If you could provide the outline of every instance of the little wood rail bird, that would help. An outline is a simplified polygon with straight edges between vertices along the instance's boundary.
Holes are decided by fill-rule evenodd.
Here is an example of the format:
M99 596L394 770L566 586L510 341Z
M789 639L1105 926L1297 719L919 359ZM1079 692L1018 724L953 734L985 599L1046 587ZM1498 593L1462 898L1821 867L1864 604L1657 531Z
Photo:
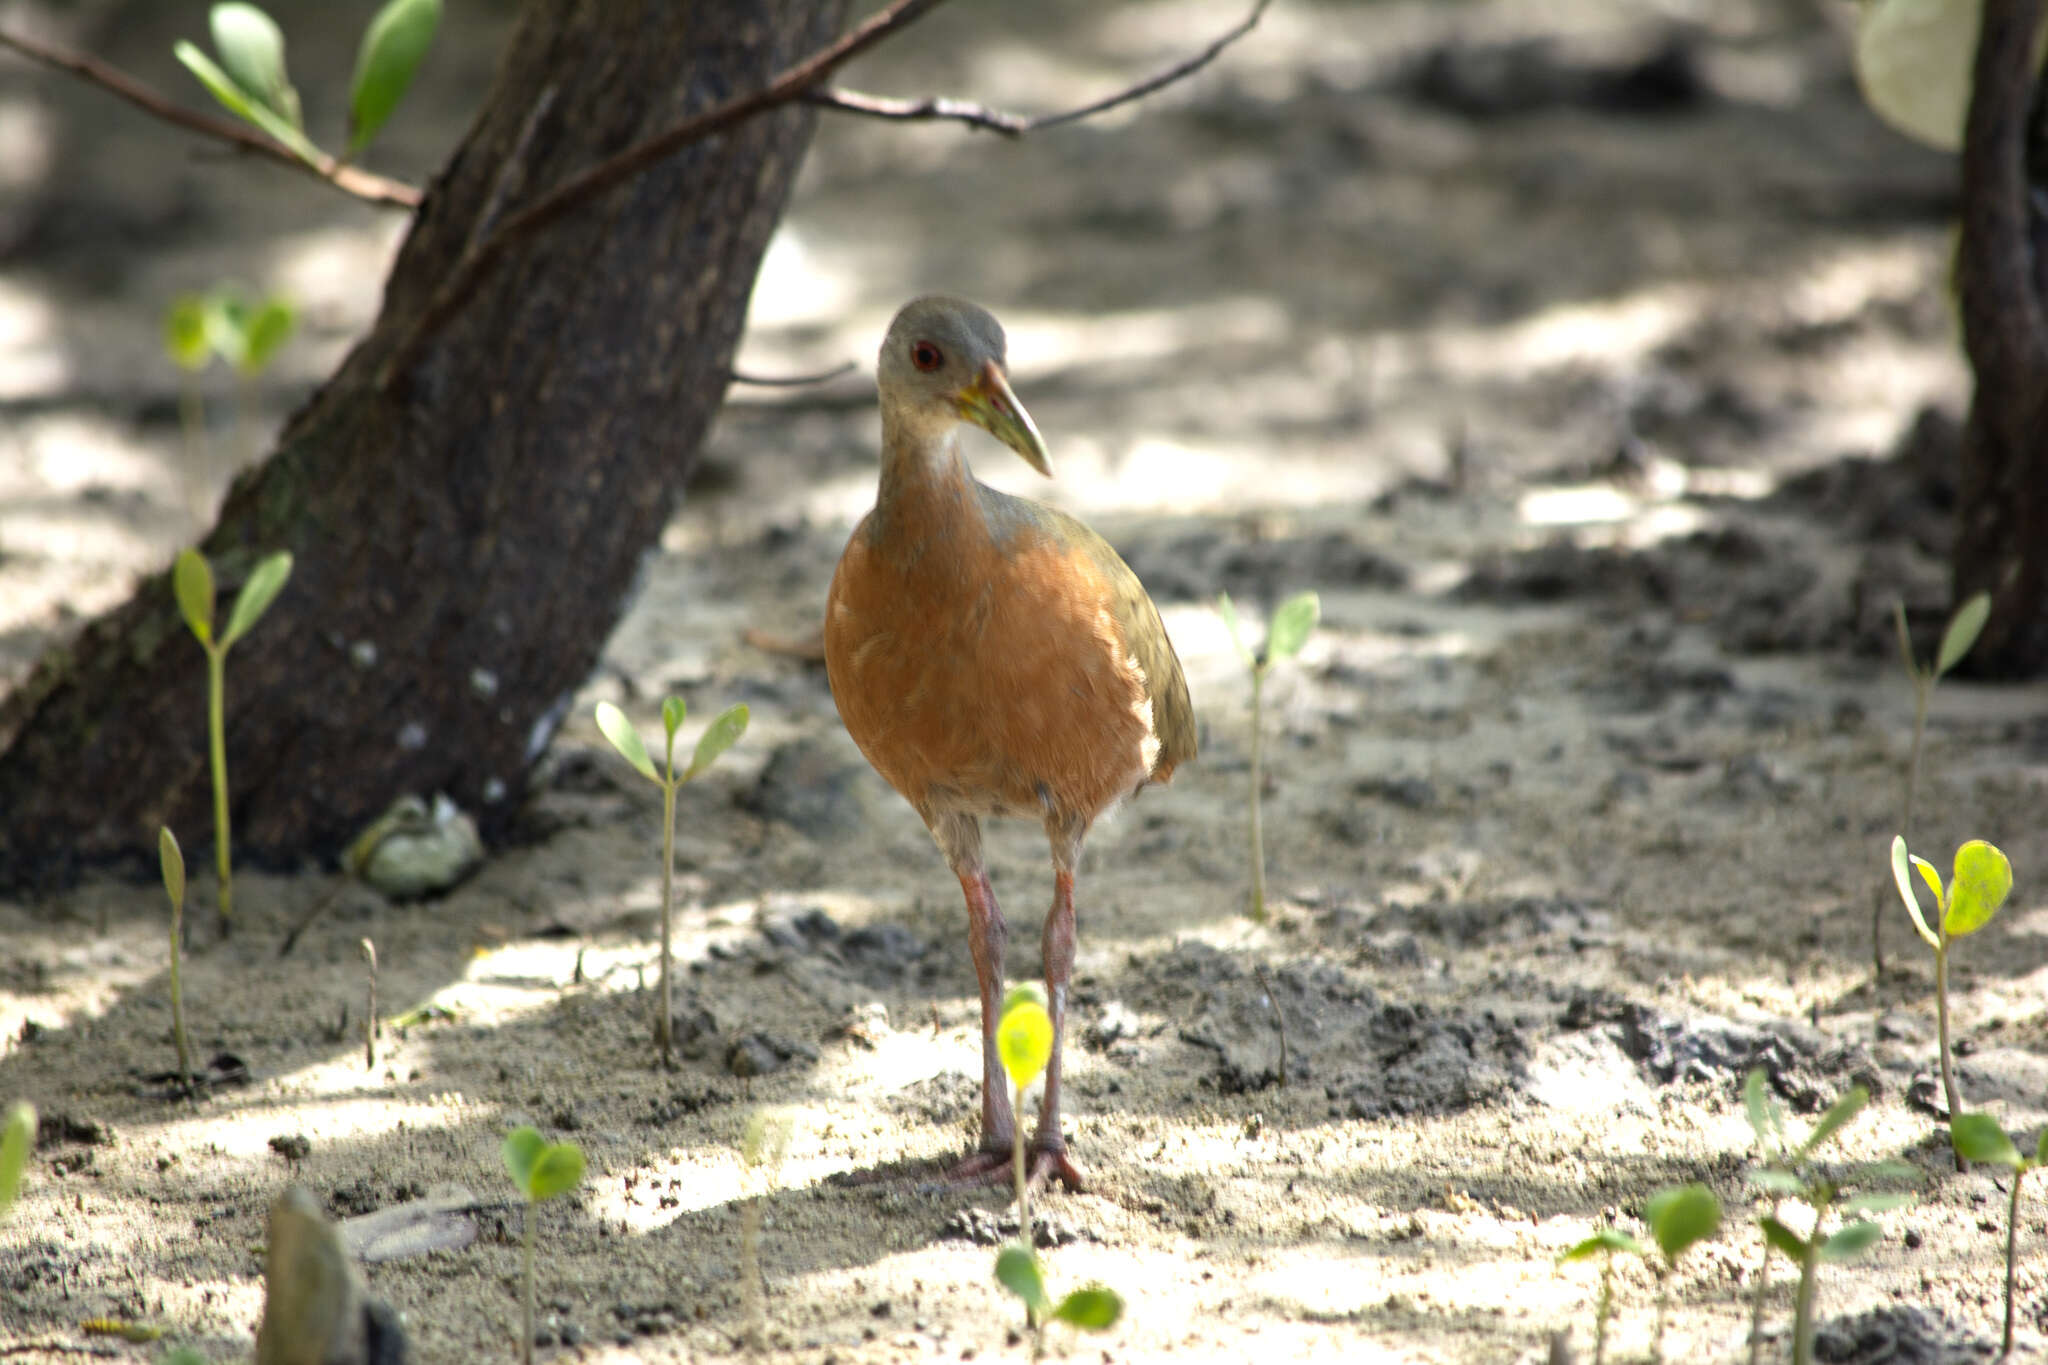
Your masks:
M1090 824L1149 782L1163 783L1196 754L1195 724L1182 670L1158 613L1136 576L1108 544L1076 519L1049 507L988 488L971 477L957 446L962 421L980 425L1049 477L1046 445L1007 381L1004 331L989 312L959 299L926 296L905 306L892 322L880 353L881 465L877 504L853 532L831 583L822 637L831 689L845 726L871 764L921 815L964 891L983 1018L982 1131L978 1151L952 1173L960 1181L1001 1178L1019 1141L995 1041L1008 931L984 864L979 821L995 815L1041 820L1050 842L1055 890L1042 935L1043 970L1055 1035L1032 1152L1033 1176L1081 1188L1081 1176L1067 1155L1060 1123L1061 1052L1075 940L1074 877Z

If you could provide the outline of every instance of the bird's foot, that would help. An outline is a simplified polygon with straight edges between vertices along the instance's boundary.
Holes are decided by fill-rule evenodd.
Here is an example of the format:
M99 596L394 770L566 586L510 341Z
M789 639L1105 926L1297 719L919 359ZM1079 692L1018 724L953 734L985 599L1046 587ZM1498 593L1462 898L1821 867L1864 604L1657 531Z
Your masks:
M939 1180L939 1185L961 1188L1007 1185L1014 1180L1014 1151L1005 1152L978 1150L946 1172ZM1043 1188L1056 1181L1071 1192L1084 1192L1085 1180L1062 1147L1052 1148L1035 1145L1026 1153L1027 1177L1033 1190Z

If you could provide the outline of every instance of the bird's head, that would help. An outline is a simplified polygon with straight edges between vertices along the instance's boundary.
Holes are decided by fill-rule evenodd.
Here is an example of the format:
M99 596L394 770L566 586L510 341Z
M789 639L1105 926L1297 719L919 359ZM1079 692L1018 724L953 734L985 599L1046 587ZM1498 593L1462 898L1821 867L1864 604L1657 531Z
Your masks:
M1007 381L1005 332L991 314L970 302L943 296L926 296L907 304L894 318L881 349L877 385L883 407L908 429L941 432L964 420L982 427L1016 452L1039 473L1051 476L1046 444Z

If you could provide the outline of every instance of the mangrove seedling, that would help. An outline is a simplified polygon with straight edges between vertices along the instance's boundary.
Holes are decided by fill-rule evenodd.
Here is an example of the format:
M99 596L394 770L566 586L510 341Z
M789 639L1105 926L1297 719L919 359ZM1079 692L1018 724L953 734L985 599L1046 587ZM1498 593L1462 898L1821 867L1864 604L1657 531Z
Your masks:
M2005 1296L2001 1358L2009 1357L2013 1350L2015 1312L2014 1281L2020 1193L2024 1175L2048 1162L2048 1128L2041 1133L2032 1155L2023 1155L1995 1119L1981 1112L1954 1114L1951 1119L1951 1139L1958 1159L2007 1167L2011 1173L2005 1247Z
M26 1101L17 1101L8 1110L4 1122L0 1122L0 1218L4 1218L12 1206L19 1192L29 1155L34 1145L37 1132L37 1116L34 1107Z
M220 932L224 938L232 929L231 839L224 729L224 688L225 662L229 649L257 623L286 584L293 564L290 552L278 551L259 562L239 591L224 632L215 637L215 583L211 566L197 550L188 548L179 554L173 569L174 594L186 624L208 659L208 736L213 795Z
M1913 650L1903 601L1895 602L1894 619L1902 662L1914 692L1914 717L1908 765L1905 778L1899 827L1902 836L1911 835L1917 783L1927 717L1936 683L1970 652L1988 619L1991 597L1982 591L1964 602L1946 624L1934 661L1925 667L1918 662ZM1874 977L1881 980L1884 970L1881 930L1881 895L1873 904L1872 938Z
M741 1153L744 1165L756 1175L755 1188L742 1209L743 1297L745 1301L746 1338L749 1349L757 1353L766 1350L766 1288L761 1266L761 1250L764 1198L773 1190L788 1149L794 1126L788 1113L759 1108L750 1115L742 1138Z
M632 724L615 704L600 701L595 708L595 721L607 740L641 775L661 788L663 795L663 835L660 960L660 996L654 1033L662 1067L673 1066L672 926L675 805L677 790L707 769L744 734L750 715L746 704L736 704L718 715L700 736L689 765L678 774L675 762L675 738L685 719L687 706L679 697L664 697L661 712L665 735L664 768L657 770Z
M995 1279L1025 1303L1034 1361L1042 1355L1045 1322L1055 1319L1086 1330L1105 1330L1120 1320L1124 1305L1121 1296L1105 1286L1093 1285L1074 1290L1056 1304L1050 1298L1036 1252L1030 1209L1025 1142L1020 1137L1014 1144L1014 1177L1017 1196L1020 1241L999 1251L995 1267ZM999 1019L997 1034L998 1055L1014 1088L1014 1113L1022 1114L1026 1089L1042 1074L1049 1061L1053 1043L1053 1027L1043 990L1032 983L1013 987L1006 996Z
M585 1171L585 1158L579 1147L571 1143L549 1144L533 1126L521 1126L507 1135L501 1148L505 1168L525 1198L523 1263L524 1275L522 1358L526 1365L531 1365L535 1340L536 1271L535 1266L535 1206L544 1200L572 1191L580 1185Z
M1939 874L1928 861L1910 854L1903 836L1895 836L1890 850L1893 879L1911 917L1916 932L1934 953L1940 1076L1951 1121L1963 1111L1952 1063L1948 985L1950 948L1953 940L1975 932L1991 921L2010 892L2013 878L2009 861L2000 849L1982 840L1968 840L1955 852L1951 882L1945 889ZM1913 889L1909 868L1917 871L1933 895L1936 911L1934 928L1930 928Z
M164 352L187 375L179 402L187 456L196 460L204 447L204 412L196 377L216 356L225 361L237 376L236 424L243 459L255 458L253 431L254 382L295 330L297 318L291 303L279 294L252 300L232 286L221 286L204 293L183 295L174 300L164 319Z
M178 1082L180 1089L189 1091L193 1083L189 1044L182 1011L181 949L186 882L184 863L179 845L168 827L160 827L159 846L161 875L171 905L170 930L169 984L172 1012L174 1042L178 1060Z
M312 142L305 132L299 98L286 75L283 34L272 19L255 5L234 0L212 6L209 25L219 63L188 42L175 43L173 53L224 107L282 145L323 174L331 176L340 163ZM366 26L350 92L346 160L357 157L386 122L409 87L439 23L442 0L389 0Z
M1814 1153L1848 1124L1868 1103L1868 1090L1856 1085L1821 1115L1805 1138L1794 1144L1785 1133L1783 1112L1764 1091L1758 1071L1745 1085L1746 1108L1760 1142L1780 1153L1750 1173L1750 1182L1769 1198L1771 1211L1757 1217L1767 1246L1785 1255L1799 1267L1800 1278L1795 1298L1793 1365L1812 1365L1818 1271L1822 1263L1852 1259L1882 1237L1880 1225L1858 1215L1897 1208L1911 1201L1905 1193L1875 1191L1844 1197L1849 1185L1879 1179L1907 1179L1918 1173L1899 1161L1870 1163L1835 1172L1822 1171L1813 1161ZM1802 1237L1777 1216L1785 1201L1804 1202L1814 1211L1810 1231ZM1828 1232L1831 1217L1841 1224Z
M1609 1324L1613 1315L1613 1260L1615 1253L1636 1255L1650 1265L1658 1283L1658 1310L1652 1350L1652 1361L1661 1362L1668 1314L1669 1280L1684 1252L1719 1230L1722 1210L1719 1200L1706 1186L1697 1183L1657 1191L1645 1205L1643 1218L1661 1257L1654 1257L1636 1237L1613 1227L1603 1228L1565 1252L1560 1261L1576 1261L1602 1256L1600 1296L1596 1308L1594 1365L1604 1365Z
M1249 832L1252 879L1249 910L1254 920L1263 923L1266 917L1265 872L1261 812L1262 783L1263 683L1273 666L1297 655L1318 623L1320 608L1317 593L1305 592L1287 599L1275 610L1264 645L1254 654L1243 642L1234 606L1227 593L1219 597L1218 607L1236 651L1250 672L1252 687L1252 723L1250 753Z

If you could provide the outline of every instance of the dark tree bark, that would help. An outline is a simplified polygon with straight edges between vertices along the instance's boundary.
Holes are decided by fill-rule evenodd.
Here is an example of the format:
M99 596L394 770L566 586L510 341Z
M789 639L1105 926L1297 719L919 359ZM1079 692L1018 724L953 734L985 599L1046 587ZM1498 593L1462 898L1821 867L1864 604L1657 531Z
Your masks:
M1992 611L1979 643L1962 667L1980 676L2022 678L2048 673L2048 254L2040 213L2032 203L2028 132L2036 91L2035 42L2041 23L2044 0L1986 0L1977 50L1962 160L1963 221L1958 276L1965 345L1977 381L1963 441L1953 587L1957 604L1982 590L1991 593Z
M297 563L285 594L229 658L227 732L237 857L277 861L329 855L401 792L447 792L501 832L535 762L621 613L643 556L655 545L723 391L758 262L800 162L814 114L792 105L695 145L518 244L392 385L378 376L465 249L511 211L610 153L768 79L836 35L845 0L529 0L476 125L434 183L391 273L377 326L285 430L272 458L237 481L202 548L222 575L222 616L241 577L261 554L289 547ZM171 824L192 852L210 842L203 658L178 619L166 573L50 655L0 707L0 885L52 885L86 865L149 859L158 824Z

